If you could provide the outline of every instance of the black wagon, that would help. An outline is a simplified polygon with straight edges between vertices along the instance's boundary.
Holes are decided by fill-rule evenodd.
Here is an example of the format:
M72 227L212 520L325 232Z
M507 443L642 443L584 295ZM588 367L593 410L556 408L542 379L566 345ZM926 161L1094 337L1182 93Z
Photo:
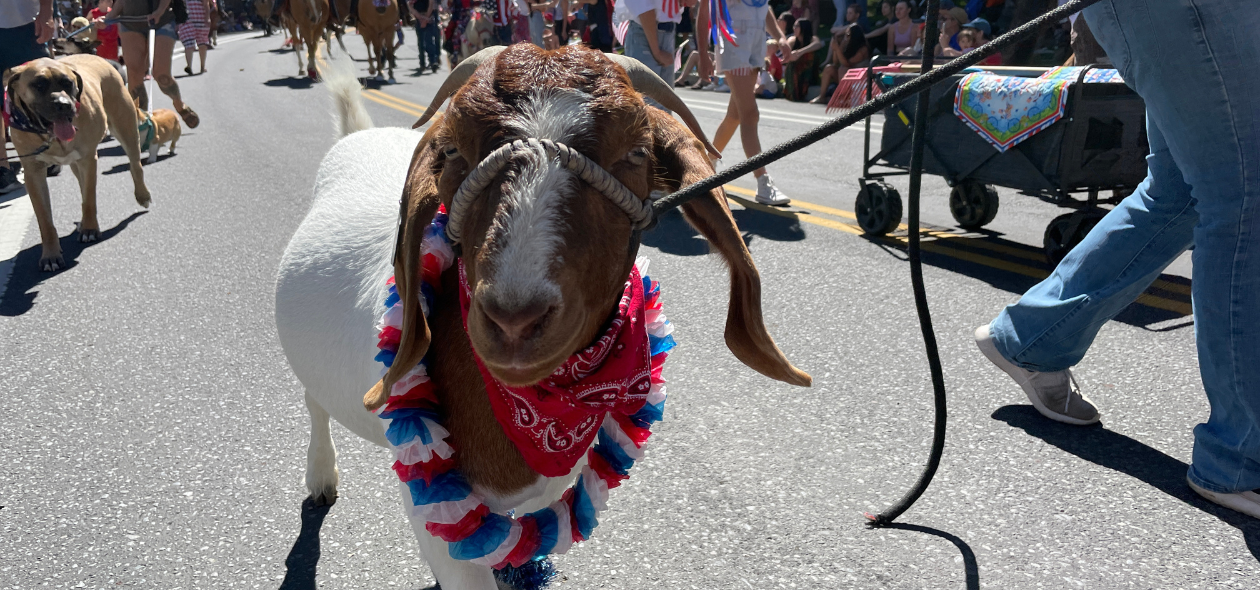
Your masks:
M1086 83L1088 68L1083 68L1069 89L1064 117L1002 153L954 115L954 99L962 73L931 88L928 134L925 145L924 172L943 177L950 186L949 211L962 229L977 230L994 220L1000 206L996 186L1006 187L1073 210L1050 221L1042 238L1048 260L1054 265L1075 246L1106 213L1099 204L1113 204L1128 194L1146 177L1145 157L1148 152L1145 125L1145 108L1142 98L1122 83ZM867 120L863 173L855 206L858 224L867 234L882 235L893 231L902 220L902 197L885 178L908 174L913 120L917 115L917 97L911 96L885 110L879 152L871 156L870 119ZM916 73L876 73L868 78L868 88L888 89L915 79Z

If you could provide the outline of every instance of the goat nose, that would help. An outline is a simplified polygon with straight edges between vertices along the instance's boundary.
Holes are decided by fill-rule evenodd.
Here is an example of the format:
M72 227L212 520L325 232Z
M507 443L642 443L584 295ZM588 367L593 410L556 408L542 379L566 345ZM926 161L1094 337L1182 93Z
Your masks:
M535 336L541 329L546 318L554 308L554 305L544 302L536 302L524 306L514 307L510 310L491 302L485 302L482 307L486 315L502 332L508 341L523 341Z

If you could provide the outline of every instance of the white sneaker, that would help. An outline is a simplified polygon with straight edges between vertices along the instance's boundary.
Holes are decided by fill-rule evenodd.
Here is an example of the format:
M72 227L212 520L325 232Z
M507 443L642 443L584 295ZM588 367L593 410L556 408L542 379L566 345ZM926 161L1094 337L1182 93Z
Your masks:
M1255 518L1260 519L1260 495L1253 491L1246 491L1234 493L1223 493L1210 491L1200 487L1187 479L1187 483L1191 489L1204 498L1216 504Z
M757 179L758 188L755 199L758 203L775 206L786 206L790 203L790 199L779 190L774 184L769 174L765 174Z
M723 77L712 89L714 92L725 93L730 93L731 90Z
M1089 425L1099 421L1100 416L1095 406L1083 396L1069 370L1050 372L1038 372L1025 369L1014 364L1005 358L995 347L987 324L976 328L974 335L977 345L986 358L1013 378L1021 387L1037 411L1049 419L1073 425Z

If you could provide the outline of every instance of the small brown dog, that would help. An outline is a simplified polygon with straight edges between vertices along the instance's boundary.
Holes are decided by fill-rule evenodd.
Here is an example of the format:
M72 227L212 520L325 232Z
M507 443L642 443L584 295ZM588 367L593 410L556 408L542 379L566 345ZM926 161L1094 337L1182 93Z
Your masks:
M152 199L144 181L135 109L123 78L108 61L94 55L70 55L57 60L42 58L12 68L4 82L8 93L11 137L25 172L25 185L30 197L41 234L42 250L39 265L44 272L66 267L53 221L46 172L49 164L68 164L79 181L82 200L82 217L79 227L79 242L92 242L98 240L100 232L96 209L97 148L108 130L119 142L128 157L136 202L147 209Z
M174 111L167 109L155 109L150 120L149 114L139 108L138 100L134 101L139 125L139 138L141 150L147 149L149 153L147 164L154 164L157 160L160 146L168 144L168 155L174 155L176 142L181 137L182 129L179 117ZM151 127L146 127L146 120L151 121Z

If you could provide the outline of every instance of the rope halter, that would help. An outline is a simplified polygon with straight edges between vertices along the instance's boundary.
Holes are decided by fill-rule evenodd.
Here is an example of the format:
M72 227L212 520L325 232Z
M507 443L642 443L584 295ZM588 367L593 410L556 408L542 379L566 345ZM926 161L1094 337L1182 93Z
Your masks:
M558 158L560 165L600 192L625 212L636 230L642 230L649 226L652 220L652 208L650 202L642 201L605 169L578 151L564 144L547 139L528 138L515 140L496 149L480 162L460 185L453 198L446 230L447 237L453 243L459 243L463 216L469 204L484 191L510 160L517 155L544 151L548 159Z

